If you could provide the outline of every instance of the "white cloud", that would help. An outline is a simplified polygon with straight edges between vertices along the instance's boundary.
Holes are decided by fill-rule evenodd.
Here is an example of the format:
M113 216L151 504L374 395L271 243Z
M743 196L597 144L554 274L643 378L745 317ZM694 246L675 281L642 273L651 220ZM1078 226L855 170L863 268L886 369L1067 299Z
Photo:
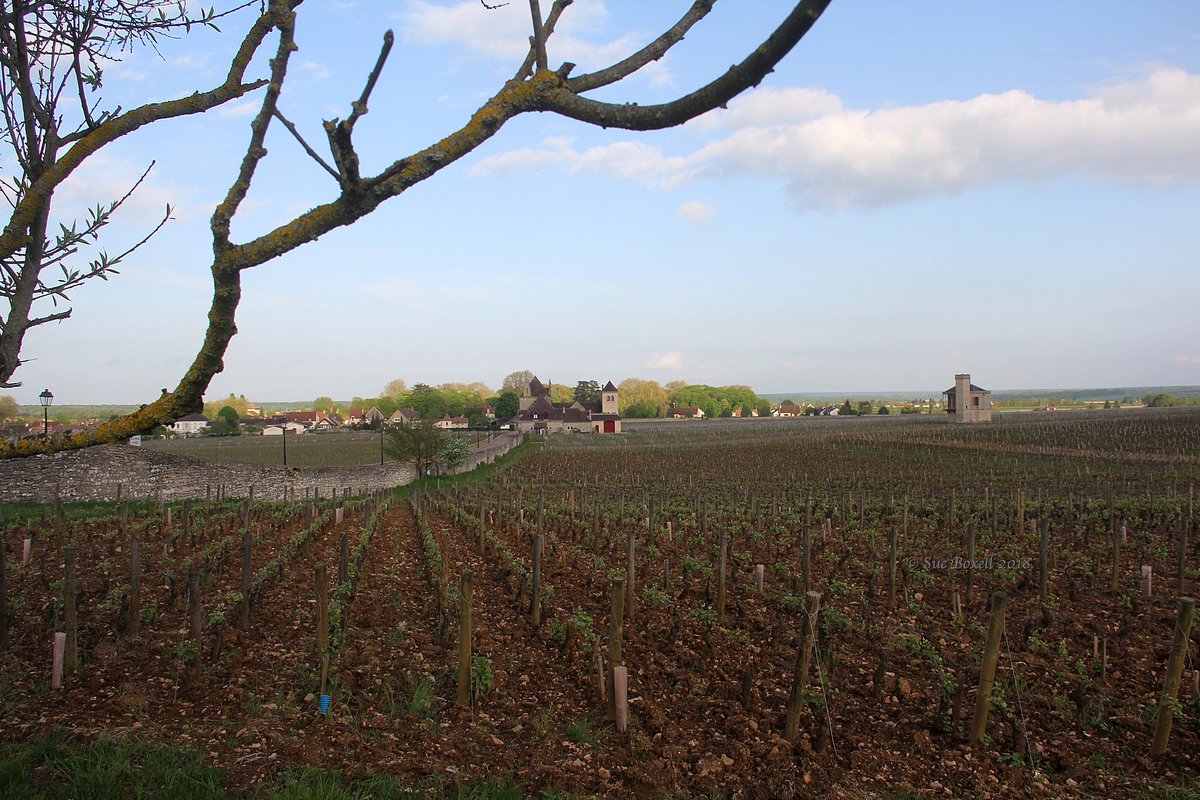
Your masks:
M218 113L222 118L234 118L254 116L262 106L261 100L249 99L220 106Z
M544 141L541 147L516 149L484 158L471 168L472 174L479 175L507 174L556 166L566 166L571 173L597 172L624 179L638 179L650 182L677 183L690 173L685 159L667 157L659 147L636 141L625 141L593 147L581 151L573 147L573 138L555 137Z
M404 35L409 41L430 45L458 45L473 55L520 62L528 52L531 27L528 5L517 1L490 11L474 0L460 0L447 5L433 0L409 0L406 9L396 16L403 22ZM650 33L629 32L615 39L604 40L603 36L609 13L603 0L576 0L563 14L546 46L553 67L567 60L578 65L575 74L610 65L638 50L654 37ZM639 71L656 86L671 85L672 79L663 62L659 61ZM549 8L549 3L543 5L543 14Z
M1180 366L1200 366L1200 355L1176 355L1169 358L1173 363Z
M715 208L711 205L698 201L693 200L685 202L679 207L678 212L679 216L698 225L705 226L710 225L715 213Z
M658 355L652 356L642 365L646 368L664 370L671 370L678 371L683 369L683 361L682 354L678 351L674 351Z
M325 80L333 74L327 67L317 62L309 60L305 60L300 62L297 66L301 74L313 81Z
M1080 100L1046 101L1019 90L914 106L876 110L846 109L838 98L826 93L801 89L759 90L736 100L728 112L713 112L690 126L715 138L686 156L667 155L661 148L628 140L580 151L561 141L493 156L478 163L475 173L486 174L528 167L562 166L573 172L594 171L669 188L699 177L718 178L749 174L784 180L799 209L891 205L933 195L957 193L1008 181L1036 182L1073 174L1132 184L1169 185L1200 183L1200 76L1175 68L1159 68L1141 76L1101 86Z

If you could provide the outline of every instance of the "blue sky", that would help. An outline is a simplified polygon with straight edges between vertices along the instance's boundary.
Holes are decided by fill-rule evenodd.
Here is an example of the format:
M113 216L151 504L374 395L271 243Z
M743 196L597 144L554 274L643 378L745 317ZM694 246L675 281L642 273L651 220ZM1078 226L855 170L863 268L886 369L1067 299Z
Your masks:
M640 378L751 386L761 392L941 391L962 370L989 388L1200 384L1200 6L1192 2L834 3L760 89L682 128L647 134L597 130L547 114L517 118L479 150L360 222L246 274L238 331L208 395L243 394L260 401L377 394L391 378L430 383L481 380L496 387L511 370L529 369L554 382ZM156 168L105 240L114 252L141 236L169 201L177 218L113 278L74 293L75 318L28 335L16 398L30 404L46 386L64 403L141 403L176 383L200 343L208 305L209 215L235 173L257 96L205 115L160 125L110 147L61 192L55 206L64 219L84 206L121 194L153 158ZM527 4L486 11L475 0L307 1L298 12L296 53L280 107L323 152L321 120L347 114L390 26L397 44L355 135L366 173L454 131L516 69L528 34ZM709 81L766 35L789 10L786 1L722 2L664 61L596 96L615 101L659 103ZM218 34L201 32L110 66L104 97L125 107L218 83L249 18L236 17ZM618 60L670 25L689 3L575 0L550 44L551 65L573 60L579 72ZM278 126L233 237L244 241L335 195L333 183Z

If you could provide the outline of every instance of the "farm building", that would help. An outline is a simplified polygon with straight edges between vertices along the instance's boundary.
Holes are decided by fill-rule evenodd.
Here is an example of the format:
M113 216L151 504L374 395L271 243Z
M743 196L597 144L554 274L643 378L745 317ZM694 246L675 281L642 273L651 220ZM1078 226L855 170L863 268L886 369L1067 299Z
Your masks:
M701 408L694 406L688 406L686 407L672 407L667 410L666 415L669 418L682 419L699 419L705 417L705 412Z
M618 388L609 380L602 389L600 408L588 408L578 401L567 403L553 403L550 389L535 376L524 388L519 399L519 412L515 422L519 431L545 434L571 432L621 433L621 419L618 412Z
M952 421L956 423L979 423L992 421L991 392L971 383L971 374L956 374L955 379L955 386L943 392L947 414L954 414Z
M178 419L170 426L173 432L186 436L195 435L209 426L209 420L203 414L197 413L192 413Z

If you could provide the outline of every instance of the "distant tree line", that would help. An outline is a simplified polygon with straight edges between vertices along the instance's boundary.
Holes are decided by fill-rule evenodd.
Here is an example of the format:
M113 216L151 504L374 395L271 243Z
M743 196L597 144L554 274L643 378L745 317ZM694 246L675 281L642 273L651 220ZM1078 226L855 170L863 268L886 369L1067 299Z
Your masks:
M1165 393L1157 393L1143 397L1143 403L1148 407L1195 406L1200 405L1200 397L1194 396L1178 396Z

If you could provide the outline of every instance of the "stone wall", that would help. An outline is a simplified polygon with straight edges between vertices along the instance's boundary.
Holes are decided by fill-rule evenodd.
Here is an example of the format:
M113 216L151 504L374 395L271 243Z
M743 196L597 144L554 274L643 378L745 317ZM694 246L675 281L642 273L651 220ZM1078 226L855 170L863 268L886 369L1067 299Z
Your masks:
M312 467L300 468L213 462L126 445L105 445L76 451L0 461L0 502L52 502L57 496L66 501L116 500L119 488L121 498L174 500L215 496L219 486L225 497L246 497L252 489L256 499L283 499L286 494L303 497L315 490L323 497L348 489L353 493L392 488L410 483L417 477L411 464L393 464L347 467ZM519 442L519 436L500 436L477 449L458 472L466 471L501 456Z

